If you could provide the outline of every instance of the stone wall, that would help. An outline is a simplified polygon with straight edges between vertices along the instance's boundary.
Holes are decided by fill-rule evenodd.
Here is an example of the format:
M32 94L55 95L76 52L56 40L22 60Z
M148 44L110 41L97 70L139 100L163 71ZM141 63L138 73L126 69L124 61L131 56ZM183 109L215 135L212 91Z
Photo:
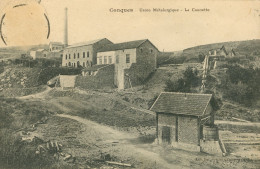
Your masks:
M198 124L198 119L195 117L182 116L178 116L178 142L183 142L183 143L199 145L200 134L199 133L200 130Z
M110 89L114 88L114 65L110 65L108 66L103 68L99 70L98 71L95 75L89 76L77 76L76 81L76 87L77 87L85 89Z
M198 122L198 118L197 117L185 116L178 115L164 114L160 114L159 112L158 117L158 138L159 144L163 143L162 137L163 127L169 127L170 129L170 144L175 146L176 142L186 144L191 144L197 146L199 146L201 133Z
M134 86L144 84L144 81L145 83L147 77L154 71L156 70L157 62L156 64L156 59L158 54L158 50L150 43L147 41L144 43L136 49L136 63L133 63L129 69L125 69L125 75L127 75L127 77L125 79L125 88L130 88L129 79L130 78L132 86Z
M170 128L170 144L172 144L172 142L176 142L176 116L172 115L163 114L159 114L158 117L158 138L159 144L162 144L163 143L162 136L162 132L164 126L165 128L165 126Z

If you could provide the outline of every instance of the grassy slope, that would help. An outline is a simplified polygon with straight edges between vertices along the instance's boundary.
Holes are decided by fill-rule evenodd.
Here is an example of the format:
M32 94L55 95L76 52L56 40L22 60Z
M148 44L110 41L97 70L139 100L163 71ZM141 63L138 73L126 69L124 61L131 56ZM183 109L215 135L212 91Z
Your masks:
M185 49L183 52L182 56L193 57L198 56L200 53L207 54L210 49L213 49L222 47L223 44L228 52L233 48L235 52L239 53L240 55L244 55L246 54L251 55L251 53L258 50L259 52L260 45L260 41L259 39L257 40L239 41L231 42L227 42L211 44L203 45L198 46Z
M4 59L3 60L7 59L11 59L16 58L21 56L21 54L26 54L26 53L28 54L30 50L43 49L48 49L48 45L47 44L45 45L35 45L31 46L15 47L10 47L0 48L0 59Z

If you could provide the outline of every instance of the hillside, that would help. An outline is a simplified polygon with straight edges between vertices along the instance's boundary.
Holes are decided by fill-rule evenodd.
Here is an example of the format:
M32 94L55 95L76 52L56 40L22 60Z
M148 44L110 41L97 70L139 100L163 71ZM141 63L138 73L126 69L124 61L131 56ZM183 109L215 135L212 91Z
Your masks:
M6 47L0 48L0 59L3 60L7 59L16 58L21 56L21 54L25 54L29 52L30 50L43 49L48 49L48 45L46 44L42 44L44 45L36 45L28 46Z
M235 41L219 43L210 44L197 46L185 49L186 50L183 50L182 56L192 58L192 57L196 57L201 54L207 54L210 49L213 49L222 47L222 45L224 45L228 53L232 48L238 54L243 56L247 55L248 56L256 56L260 57L260 39L255 39L257 40L239 41Z

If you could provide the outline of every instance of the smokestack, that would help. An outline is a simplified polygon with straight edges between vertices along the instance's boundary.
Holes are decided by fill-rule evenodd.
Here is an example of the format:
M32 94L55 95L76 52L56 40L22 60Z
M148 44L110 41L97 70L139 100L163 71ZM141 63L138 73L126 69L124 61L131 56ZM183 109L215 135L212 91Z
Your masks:
M65 20L64 35L64 46L67 47L68 45L68 9L66 6L65 11Z

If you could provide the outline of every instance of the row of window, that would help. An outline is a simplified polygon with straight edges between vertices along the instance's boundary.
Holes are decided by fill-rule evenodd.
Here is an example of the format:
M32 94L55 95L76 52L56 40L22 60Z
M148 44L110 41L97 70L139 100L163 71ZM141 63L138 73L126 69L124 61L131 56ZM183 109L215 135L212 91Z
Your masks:
M66 59L71 59L71 55L69 54L67 55L66 53L65 59L68 60ZM80 53L77 53L77 58L80 58ZM73 58L76 59L76 53L74 53ZM83 58L85 58L85 52L83 52ZM90 54L88 53L90 52L87 52L87 56L88 58Z
M51 50L50 51L54 50L58 50L59 48L59 50L63 48L61 47L53 47L49 49Z
M75 63L70 62L66 63L66 66L73 67L77 67L75 66L80 67L78 66L87 67L92 66L92 62L91 61L89 62L90 61L84 62L83 61L82 66L78 60L77 64Z
M108 64L112 64L112 56L107 56L109 57L105 56L104 55L104 60L103 58L101 55L98 59L99 59L99 64ZM126 63L130 63L130 54L126 54ZM116 58L116 62L118 65L119 61L119 57L117 54ZM104 61L104 63L102 62Z
M107 56L109 57L105 56L104 55L104 59L103 58L101 55L99 58L99 64L112 64L112 56ZM101 62L104 60L104 62L104 63Z

